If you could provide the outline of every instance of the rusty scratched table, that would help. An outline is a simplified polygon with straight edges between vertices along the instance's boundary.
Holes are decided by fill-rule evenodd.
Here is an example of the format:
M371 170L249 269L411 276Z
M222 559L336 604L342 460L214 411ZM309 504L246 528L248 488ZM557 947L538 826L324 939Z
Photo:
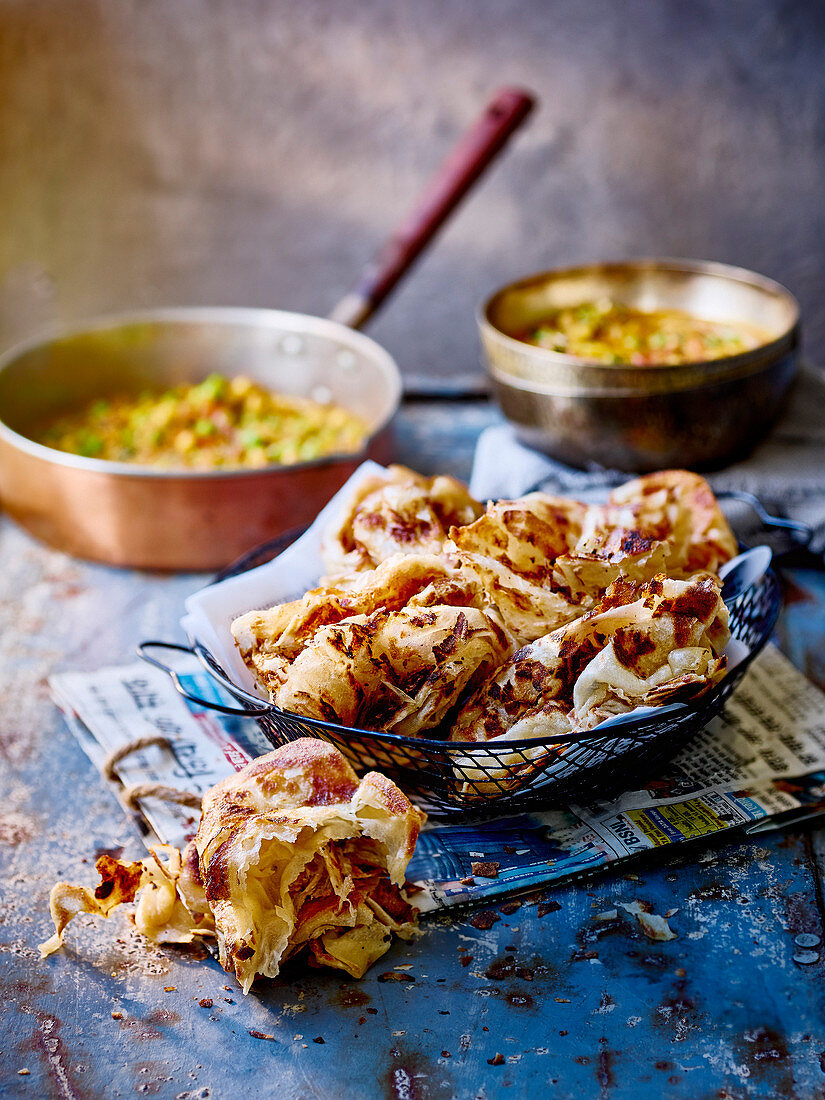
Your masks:
M414 946L401 943L360 983L315 971L288 982L265 982L246 999L213 960L181 949L145 947L123 917L72 925L68 950L41 964L34 946L48 934L47 895L54 880L92 881L94 856L103 849L139 856L138 834L101 783L49 701L45 678L56 668L89 669L130 659L137 639L175 635L184 597L204 582L199 576L158 577L86 565L48 551L4 520L0 528L2 687L0 708L0 1095L14 1097L248 1097L433 1100L450 1097L701 1098L822 1097L825 1090L825 987L822 961L803 966L793 960L800 931L825 936L822 890L823 830L810 828L702 851L666 864L651 862L634 877L615 874L552 892L555 907L523 906L484 932L459 917L434 919ZM474 436L495 414L482 402L407 405L399 423L398 456L419 468L467 474ZM780 624L779 644L812 678L825 685L825 583L821 574L798 571L788 577L789 602ZM634 899L651 902L656 912L678 909L670 922L678 938L665 944L646 941L632 918L599 924L593 914ZM406 964L410 982L381 982L381 973ZM494 965L510 954L523 976L507 965Z

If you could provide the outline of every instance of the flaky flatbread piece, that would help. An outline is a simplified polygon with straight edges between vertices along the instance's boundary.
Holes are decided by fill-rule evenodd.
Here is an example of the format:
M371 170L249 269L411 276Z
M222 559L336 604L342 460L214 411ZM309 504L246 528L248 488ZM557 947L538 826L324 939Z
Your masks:
M344 506L342 514L323 536L322 553L326 567L331 575L372 568L398 553L440 554L450 526L470 523L483 512L483 506L471 497L465 484L449 476L425 477L403 466L393 465L384 474L365 480Z
M639 583L650 581L659 571L678 579L684 579L699 571L718 572L719 567L737 553L736 541L709 485L700 475L684 470L670 470L647 475L624 484L611 492L604 504L591 504L586 509L578 542L569 552L556 558L553 574L553 587L568 589L572 600L577 599L584 605L600 597L612 582L621 577Z
M136 900L135 927L153 942L186 943L199 936L217 936L222 966L236 974L246 993L257 975L276 976L283 961L306 949L312 964L332 966L358 978L388 949L392 933L410 939L416 932L416 912L403 894L404 875L425 817L387 777L373 771L360 780L339 751L327 742L308 738L289 743L257 760L207 791L196 839L183 851L160 844L143 861L125 862L104 854L96 863L101 880L95 890L60 882L52 890L50 905L56 933L40 947L43 958L60 948L68 922L81 913L107 917L118 906Z
M284 681L289 664L299 655L321 629L358 615L369 615L379 609L395 611L409 604L460 603L478 604L479 586L462 574L458 564L431 554L394 555L375 569L355 574L349 579L341 578L308 591L301 599L246 613L234 619L231 629L236 644L245 663L253 673L259 686L274 696Z
M542 737L591 728L610 715L626 712L638 706L660 705L667 701L695 697L720 679L726 667L722 653L729 639L728 614L720 595L720 582L712 574L699 574L687 581L673 580L660 575L642 586L621 579L611 586L595 610L519 650L463 708L452 730L451 740L481 742L504 737L508 739Z
M237 646L259 685L280 708L305 716L352 726L414 735L437 726L456 705L463 690L474 688L495 667L502 663L513 649L512 640L494 609L489 608L480 578L457 563L430 555L397 555L373 570L356 574L358 583L352 588L325 586L308 593L302 600L241 616L231 625Z
M271 698L283 710L352 727L382 730L414 736L441 725L450 711L454 711L465 689L471 690L505 660L511 650L510 637L494 615L470 606L437 605L423 606L412 603L394 612L379 610L368 616L358 616L319 630L310 643L283 673L282 683Z
M610 587L595 610L519 650L462 709L451 733L451 741L496 745L495 753L474 751L455 758L455 771L462 793L469 798L488 798L521 783L539 766L546 767L571 749L565 741L552 740L592 729L609 717L641 707L654 707L698 697L721 679L727 666L722 652L729 638L727 609L720 599L718 577L701 573L688 581L672 581L660 575L640 586L622 579ZM505 749L508 742L525 739L545 742L516 751Z
M591 609L613 582L621 578L638 583L649 582L657 573L666 572L669 545L664 541L643 535L639 531L596 526L592 531L584 533L572 552L558 556L554 564L552 584L568 592L570 601L578 601L583 613Z
M409 939L415 932L415 912L400 890L424 816L393 783L380 773L368 773L361 781L337 749L323 741L307 738L283 745L212 788L204 798L203 814L195 841L209 905L214 916L222 966L235 973L246 992L257 975L276 976L283 961L306 948L312 961L339 968L357 978L388 949L392 932Z
M62 946L65 929L74 918L81 914L109 917L112 911L121 905L138 900L135 916L135 927L152 942L188 943L197 937L214 935L214 927L200 880L196 849L191 844L182 853L172 845L157 845L150 849L149 856L140 861L121 861L104 853L95 864L101 880L93 892L84 887L64 882L55 884L50 895L50 911L55 927L55 934L40 946L41 957L47 957Z
M722 564L734 557L738 551L736 539L707 481L698 474L684 470L666 470L649 474L629 482L615 489L609 494L602 523L608 527L639 531L642 535L663 541L667 547L665 570L669 576L682 579L700 571L716 573Z
M554 564L560 556L568 554L579 538L586 508L577 501L534 493L516 500L506 500L488 504L484 515L469 525L451 528L447 550L453 552L466 571L478 577L488 602L498 613L517 645L533 640L580 615L584 610L579 592L574 596L553 581Z

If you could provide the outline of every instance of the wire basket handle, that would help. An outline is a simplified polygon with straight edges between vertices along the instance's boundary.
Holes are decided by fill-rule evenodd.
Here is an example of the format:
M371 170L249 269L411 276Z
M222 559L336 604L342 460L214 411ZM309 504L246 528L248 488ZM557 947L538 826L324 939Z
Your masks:
M794 542L798 547L807 548L815 535L812 527L803 521L789 519L769 513L758 497L751 493L743 490L718 490L715 494L718 500L733 499L746 504L754 511L765 527L774 529L787 530L794 538Z
M235 708L210 700L206 700L190 692L181 682L176 670L150 654L147 650L154 649L171 650L193 656L198 656L197 647L190 647L179 644L157 640L147 640L137 646L138 655L145 661L168 675L179 694L186 699L207 709L216 710L227 715L243 717L257 717L266 713L269 708L262 702L257 706L249 706L245 708ZM221 679L222 685L227 686L227 681ZM233 694L240 690L233 688ZM245 694L248 700L254 698Z

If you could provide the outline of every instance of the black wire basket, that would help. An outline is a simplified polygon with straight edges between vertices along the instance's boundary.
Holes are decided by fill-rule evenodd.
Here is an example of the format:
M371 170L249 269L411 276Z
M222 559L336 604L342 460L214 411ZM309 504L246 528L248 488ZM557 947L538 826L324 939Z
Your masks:
M781 604L780 585L774 573L769 571L729 607L731 635L749 649L748 655L713 688L692 702L659 708L624 725L546 738L466 744L347 727L287 712L236 685L205 646L195 642L191 648L160 642L145 642L138 648L145 659L170 674L179 692L201 705L233 715L253 717L274 747L302 737L319 737L337 746L359 773L376 769L387 775L432 816L474 818L561 807L573 802L586 803L639 787L722 710L750 664L772 635ZM238 709L191 696L171 668L149 654L155 646L194 653L211 676L240 703ZM220 581L267 561L295 537L294 533L255 550L215 578Z

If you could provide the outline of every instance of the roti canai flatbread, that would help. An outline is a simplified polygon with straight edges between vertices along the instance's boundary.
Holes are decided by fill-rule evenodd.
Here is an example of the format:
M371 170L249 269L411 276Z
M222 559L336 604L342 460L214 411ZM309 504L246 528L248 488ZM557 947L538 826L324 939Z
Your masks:
M440 554L450 526L469 524L483 512L483 506L471 497L464 483L448 476L424 477L405 467L393 465L384 474L365 480L347 502L340 517L323 535L322 554L328 572L334 575L372 568L398 553Z
M392 611L402 608L412 601L422 604L441 602L476 602L477 590L472 590L472 581L461 573L456 563L433 555L396 555L373 570L355 574L351 581L342 578L309 591L300 599L261 610L253 610L236 618L231 625L233 637L243 659L254 675L260 687L273 696L282 684L291 661L298 656L322 628L359 615L368 615L380 609Z
M311 963L330 965L359 978L389 947L392 932L409 939L415 932L415 913L402 893L404 877L424 816L389 779L373 771L360 780L336 747L317 739L305 738L280 747L209 790L204 798L201 822L195 839L207 899L214 918L222 966L234 972L246 993L257 975L275 976L284 961L306 948Z
M256 975L277 976L281 963L305 950L312 964L332 966L357 978L389 948L392 932L409 939L416 931L416 913L401 890L424 816L383 774L372 772L360 780L338 750L324 741L307 738L290 743L258 759L205 793L199 831L183 854L170 846L157 846L143 861L127 862L103 855L96 864L102 880L94 891L60 882L52 889L50 905L56 933L40 947L44 957L61 947L66 926L79 913L107 916L120 904L137 900L136 929L155 942L185 943L197 936L217 936L221 965L235 973L247 993Z
M421 606L412 603L396 612L380 610L369 616L359 616L319 630L298 657L289 664L272 699L283 710L352 727L382 730L414 736L439 726L457 706L463 692L481 683L490 672L501 664L512 649L509 636L494 616L474 607L443 605Z
M451 741L484 742L495 739L534 738L587 730L612 715L626 712L638 706L653 706L697 696L721 678L725 668L724 649L729 639L728 613L720 595L720 582L712 574L699 574L687 581L672 580L661 574L642 586L625 580L615 581L594 611L520 649L462 709L451 733Z
M488 504L484 515L469 525L451 528L447 551L453 551L466 571L478 577L488 602L498 612L517 646L533 640L580 615L583 609L570 593L553 584L553 566L558 557L568 552L578 541L586 508L577 502L535 493L519 499Z
M684 578L700 571L715 572L738 552L736 539L707 481L698 474L683 470L666 470L646 475L614 489L608 497L601 526L637 530L644 536L665 542L667 549L665 571L673 578Z

